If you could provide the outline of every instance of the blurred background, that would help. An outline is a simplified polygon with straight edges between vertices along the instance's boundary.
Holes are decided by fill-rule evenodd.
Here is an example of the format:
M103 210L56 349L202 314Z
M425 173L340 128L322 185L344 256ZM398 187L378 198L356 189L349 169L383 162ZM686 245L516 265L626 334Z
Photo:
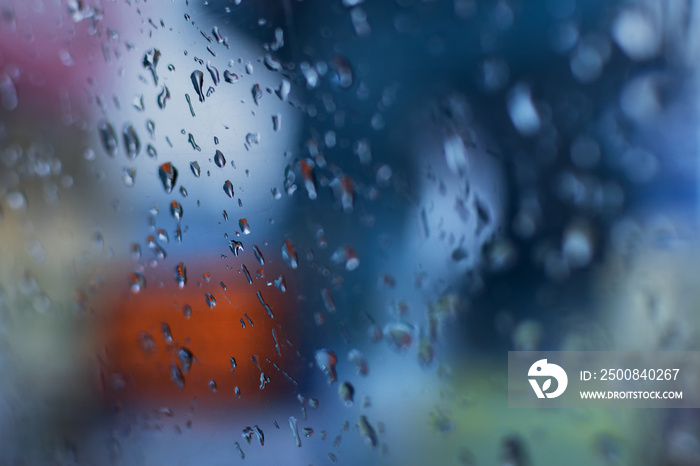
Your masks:
M392 0L232 0L0 0L0 465L48 465L408 464L529 466L548 465L700 465L700 417L692 410L519 410L506 407L508 350L698 350L698 175L698 7L689 0Z

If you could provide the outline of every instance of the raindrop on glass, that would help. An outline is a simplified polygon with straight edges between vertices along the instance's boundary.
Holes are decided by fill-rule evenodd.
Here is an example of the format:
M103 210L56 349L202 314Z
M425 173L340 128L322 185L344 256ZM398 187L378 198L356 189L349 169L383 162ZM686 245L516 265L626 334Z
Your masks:
M135 294L139 292L146 287L146 282L145 278L142 274L138 272L131 273L130 283L131 281L131 291Z
M243 218L239 220L239 227L241 231L242 234L247 235L251 232L247 219Z
M199 178L201 175L201 169L198 163L199 162L194 161L190 163L190 166L191 170L195 177Z
M171 201L170 206L170 212L173 217L174 218L178 221L182 220L183 210L182 205L176 201Z
M254 85L251 90L251 93L253 97L254 101L256 105L259 105L259 102L262 97L262 91L259 84L254 84Z
M158 77L156 72L156 68L160 58L161 54L158 49L152 49L145 53L142 63L145 68L150 70L155 84L156 86L158 83Z
M234 191L233 186L230 180L226 180L226 181L223 186L223 189L226 194L229 198L233 198L234 194Z
M177 169L169 162L162 164L159 168L159 176L162 183L164 189L166 193L171 193L175 185L177 179L178 173Z
M298 428L298 424L297 419L293 416L292 415L289 419L289 424L297 447L301 447L301 439L299 435Z
M293 269L295 269L298 267L298 263L297 254L295 249L293 245L290 240L285 240L282 247L282 257L287 265Z
M234 83L238 82L239 78L237 74L233 73L228 70L224 70L224 80L229 83Z
M161 110L165 109L167 102L171 97L170 92L167 86L163 86L162 91L158 94L157 98L157 102L158 106Z
M122 174L122 179L124 183L127 187L131 187L134 186L135 182L136 173L136 169L132 167L127 167L129 168L124 168Z
M348 354L348 359L351 364L353 364L358 374L364 376L368 374L369 370L368 363L364 355L360 351L356 349L351 349Z
M323 348L315 351L315 361L320 370L327 376L328 383L331 384L337 381L336 365L338 360L335 352L328 349Z
M180 359L182 366L182 370L184 374L188 373L192 365L194 358L193 353L189 349L185 347L181 347L178 351L178 358Z
M215 164L220 168L224 167L226 163L226 160L223 153L219 150L217 150L214 157Z
M244 251L243 243L235 240L230 240L229 243L229 247L234 256L238 256L240 253Z
M180 262L175 268L175 278L179 288L183 288L186 284L187 280L187 275L186 268L183 262Z
M355 390L352 384L346 381L339 386L338 393L341 400L344 404L348 407L352 406L354 402L354 398Z
M103 120L98 125L100 136L101 141L106 152L111 156L116 156L118 149L118 145L116 133L111 123L107 122Z
M204 102L205 98L203 87L203 80L204 76L203 72L199 70L194 70L190 77L195 90L198 96L200 102Z

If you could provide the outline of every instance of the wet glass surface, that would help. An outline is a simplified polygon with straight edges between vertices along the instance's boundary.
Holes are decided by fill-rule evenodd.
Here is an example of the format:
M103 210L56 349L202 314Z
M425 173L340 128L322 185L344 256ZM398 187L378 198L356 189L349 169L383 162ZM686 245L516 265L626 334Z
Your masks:
M101 0L0 0L0 432L0 464L35 465L279 464L610 465L700 465L700 422L693 410L511 409L507 408L507 351L614 350L697 350L697 208L698 8L693 2L572 0L398 0L391 2L352 0L179 0L173 1Z

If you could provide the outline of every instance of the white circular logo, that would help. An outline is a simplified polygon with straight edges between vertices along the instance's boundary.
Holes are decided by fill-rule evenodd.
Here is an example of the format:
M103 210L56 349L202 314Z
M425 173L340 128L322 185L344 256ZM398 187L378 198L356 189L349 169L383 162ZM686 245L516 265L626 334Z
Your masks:
M568 383L568 378L566 373L563 368L555 364L548 363L546 359L542 359L535 362L530 368L528 372L528 376L537 378L530 378L529 381L538 398L555 398L564 393ZM557 382L555 390L550 392L553 377ZM540 386L538 382L538 378L543 378L547 377Z

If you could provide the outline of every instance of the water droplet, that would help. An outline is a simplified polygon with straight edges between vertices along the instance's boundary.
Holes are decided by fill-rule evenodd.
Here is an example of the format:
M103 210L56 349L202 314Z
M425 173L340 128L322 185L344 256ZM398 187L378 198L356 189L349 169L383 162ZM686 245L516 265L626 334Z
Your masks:
M161 323L161 329L165 343L169 345L173 344L173 338L170 326L166 323Z
M170 210L171 214L178 222L182 219L183 211L182 205L176 201L171 201L170 206Z
M317 193L315 180L313 170L313 162L310 163L304 160L299 161L300 170L301 174L304 181L304 185L307 191L309 199L313 200L317 198Z
M104 148L108 155L113 156L117 155L118 149L118 145L116 133L113 127L109 122L102 120L98 125L99 132L100 134L100 138Z
M237 74L233 73L228 70L224 70L224 78L226 82L230 83L234 83L238 82L239 78Z
M264 446L264 434L262 430L259 426L255 425L254 428L255 434L261 446Z
M155 123L153 120L149 119L146 123L146 127L149 134L152 138L154 137L155 129Z
M217 68L213 66L210 62L208 62L206 67L214 83L214 85L218 85L220 81L219 72Z
M205 96L203 90L203 80L204 76L203 72L199 70L194 70L191 75L191 80L200 102L205 102Z
M249 426L248 426L243 429L242 433L242 437L246 440L249 445L251 441L254 433L253 429Z
M519 84L510 91L508 96L507 103L508 112L512 122L518 132L525 136L531 136L535 134L540 130L541 124L541 120L539 114L531 97L530 88L524 84Z
M369 370L368 363L364 355L360 351L356 349L351 349L348 354L348 359L350 363L354 365L356 370L358 374L364 376L368 374Z
M245 455L239 443L240 442L235 442L235 444L236 448L239 453L242 460L245 459ZM237 387L236 388L237 390Z
M132 243L131 248L131 256L133 260L138 261L141 257L141 248L139 244L137 243Z
M280 129L281 123L281 115L278 113L272 115L272 119L273 129L274 131L278 131Z
M254 245L253 248L254 255L256 259L259 263L260 265L264 265L265 261L263 256L260 250L257 245Z
M224 44L225 40L221 35L218 26L214 26L212 30L212 34L218 44Z
M274 286L282 292L286 292L286 284L284 276L281 273L278 278L274 280Z
M179 367L174 363L170 363L170 369L171 379L175 384L180 389L184 388L185 380L182 372Z
M146 282L145 278L142 274L138 272L131 273L130 283L131 281L131 291L135 294L139 292L146 287Z
M155 148L152 144L149 143L147 146L146 151L149 157L153 158L157 158L157 152Z
M259 389L262 390L263 390L270 381L270 378L265 376L266 375L262 372L261 371L260 378L260 382Z
M175 268L175 278L179 288L184 288L187 281L187 277L186 268L183 262L180 262Z
M251 234L250 233L250 228L247 219L243 218L239 220L239 228L241 229L241 233L245 235Z
M339 201L345 213L350 213L353 211L354 193L354 184L352 178L346 175L344 175L337 178L331 183L331 187L333 190L337 200Z
M336 311L336 306L330 291L326 288L322 288L321 293L322 299L327 310L331 313L335 313Z
M191 145L193 149L198 151L201 152L201 148L196 142L193 134L189 132L188 137L188 141Z
M359 419L357 426L361 436L364 440L367 446L375 447L377 445L378 441L376 433L374 429L369 422L366 416L362 415Z
M333 76L334 82L342 88L349 88L353 83L353 72L349 62L347 59L341 56L336 56L331 62L331 66L334 72Z
M134 186L136 173L136 169L132 167L128 167L123 169L122 175L122 179L124 183L127 187L130 187Z
M257 291L256 294L260 303L266 311L268 315L270 318L274 318L274 316L270 307L265 301L260 291Z
M193 353L189 349L185 347L181 347L178 351L178 358L180 359L182 366L182 370L184 374L188 373L192 365L194 358Z
M413 333L412 329L409 325L402 322L393 322L385 325L383 332L388 342L397 349L402 350L406 350L411 345L413 338Z
M338 392L340 399L344 402L345 406L349 407L353 405L354 401L354 396L355 390L352 384L346 381L339 386Z
M164 189L166 193L171 193L176 183L178 172L174 165L169 162L162 164L159 168L159 176L162 183Z
M158 229L156 232L157 238L162 242L167 244L169 241L169 237L167 233L164 229Z
M293 245L290 240L285 240L282 247L282 257L287 265L293 269L296 269L298 266L297 254L295 249Z
M214 158L215 163L219 168L223 168L226 164L226 160L223 153L220 150L216 150L216 152Z
M133 107L138 111L142 112L145 110L143 94L135 97L133 103Z
M260 140L260 136L259 133L255 132L253 133L247 133L246 138L246 143L249 147L250 146L254 144L258 144Z
M297 447L301 447L301 439L299 436L297 419L293 416L292 415L289 419L289 424Z
M251 90L251 93L253 97L254 101L256 105L259 105L259 102L263 95L259 84L254 84Z
M281 101L287 101L289 94L291 90L291 84L287 79L283 79L279 87L275 91L276 94Z
M217 303L215 298L214 297L211 293L206 293L205 296L205 301L209 308L213 308L215 307Z
M194 161L190 163L190 166L191 170L195 177L199 178L201 174L201 169L198 163L199 162Z
M158 49L152 49L145 53L142 63L145 68L150 70L155 84L156 86L158 83L158 78L156 70L157 65L159 61L161 54Z
M357 269L359 266L360 262L353 248L347 245L339 248L335 251L331 257L331 259L334 263L339 264L344 263L346 270L351 271Z
M270 54L266 54L264 58L264 63L266 67L267 68L271 71L278 72L282 70L282 64L277 60L273 58Z
M161 91L157 97L157 102L158 106L161 110L165 109L167 101L171 98L170 92L167 86L163 86L162 90Z
M229 247L232 253L237 257L240 253L244 251L243 243L235 240L230 240L229 243Z
M148 235L147 240L148 246L158 259L166 259L167 255L164 249L159 245L157 243L153 235Z
M337 381L336 365L338 360L335 352L325 348L315 351L315 361L320 370L327 376L329 385Z
M252 284L252 279L249 272L247 268L244 264L241 264L241 269L249 284Z
M189 304L185 304L183 307L183 313L184 317L189 319L191 316L192 312L192 308Z
M27 201L25 196L22 192L18 191L11 191L6 194L6 201L9 207L13 210L19 210L27 208Z
M229 198L233 198L234 194L234 191L233 186L230 180L226 180L226 181L223 186L223 189L226 194Z
M216 393L217 391L217 385L216 383L212 378L209 382L209 388L212 393Z
M648 60L655 57L660 51L662 43L662 35L651 16L640 9L629 8L622 11L614 21L612 28L612 36L615 41L622 50L630 59L638 61Z
M189 108L191 116L195 118L196 114L192 105L192 102L190 97L188 93L185 93L185 98Z

